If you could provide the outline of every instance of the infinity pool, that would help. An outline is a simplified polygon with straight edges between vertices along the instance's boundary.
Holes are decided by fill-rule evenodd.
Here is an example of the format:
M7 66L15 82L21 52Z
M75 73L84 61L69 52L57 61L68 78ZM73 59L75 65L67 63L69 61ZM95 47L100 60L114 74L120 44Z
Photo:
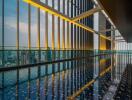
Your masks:
M107 92L112 80L116 79L120 80L121 76L121 75L127 64L128 63L127 56L123 55L106 55L104 56L98 56L80 60L67 61L59 63L45 65L32 67L28 68L20 69L9 71L1 72L0 75L0 88L1 86L0 93L0 100L51 100L64 100L75 95L75 99L82 100L102 100L106 92ZM77 95L76 94L78 91L92 80L96 80ZM112 68L106 72L105 70L109 68L110 67Z

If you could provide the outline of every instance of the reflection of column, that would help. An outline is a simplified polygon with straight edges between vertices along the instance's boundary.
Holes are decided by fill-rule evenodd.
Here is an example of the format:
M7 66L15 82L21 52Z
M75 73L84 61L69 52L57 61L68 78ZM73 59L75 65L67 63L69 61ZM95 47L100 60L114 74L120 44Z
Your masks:
M19 70L17 70L17 76L16 89L16 100L19 100Z
M45 89L44 93L45 97L45 100L48 100L48 93L47 95L48 91L48 77L46 73L45 80L45 87L44 85Z
M76 78L77 78L76 81L77 85L76 83L77 87L77 91L79 88L79 66L80 68L79 64L80 60L77 61L77 65ZM78 52L79 52L79 51L78 50Z
M3 87L1 90L1 93L0 100L4 100L5 95L4 91L5 91Z
M74 80L73 75L74 75L73 70L73 61L71 61L71 94L73 94L73 80L74 82L73 78Z
M30 92L30 78L31 70L29 66L28 71L28 99L32 98L31 97Z
M69 85L70 79L69 80L70 74L69 75L70 70L69 69L67 72L67 79L66 77L67 81L67 85L66 83L67 91L67 96L69 96L69 87L70 89ZM67 65L68 68L69 64L69 62Z
M60 71L58 74L58 89L57 93L58 91L58 97L57 95L58 99L59 100L60 100Z
M73 83L74 87L74 91L76 91L76 78L77 80L76 71L77 67L76 64L76 60L74 60L74 69L73 67L74 71L74 74L73 72L74 78L74 85Z
M62 97L63 95L62 99L65 100L65 96L66 98L65 93L65 71L63 71L62 74Z
M38 100L40 100L40 76L41 78L40 74L41 75L40 71L41 73L40 68L42 66L38 66L38 74L37 85L37 89L38 91L37 92Z
M54 98L55 96L54 88L56 87L54 86L55 80L55 74L52 74L52 100L56 99Z
M99 74L99 57L97 56L98 57L94 57L94 69L93 78L96 78ZM94 82L94 86L93 93L94 91L93 95L94 93L94 98L93 96L94 100L98 100L98 93L99 95L98 91L99 87L98 88L99 83L98 85L98 80Z

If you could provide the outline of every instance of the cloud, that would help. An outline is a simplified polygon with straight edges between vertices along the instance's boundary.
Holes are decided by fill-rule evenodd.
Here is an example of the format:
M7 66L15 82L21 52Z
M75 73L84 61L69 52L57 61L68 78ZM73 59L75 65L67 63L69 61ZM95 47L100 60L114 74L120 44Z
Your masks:
M12 29L16 30L17 25L16 18L14 17L5 17L5 27L10 27ZM19 32L25 34L27 34L28 30L28 22L24 22L20 21L19 24ZM37 33L37 24L35 23L31 25L31 29L34 34L35 34L36 31Z

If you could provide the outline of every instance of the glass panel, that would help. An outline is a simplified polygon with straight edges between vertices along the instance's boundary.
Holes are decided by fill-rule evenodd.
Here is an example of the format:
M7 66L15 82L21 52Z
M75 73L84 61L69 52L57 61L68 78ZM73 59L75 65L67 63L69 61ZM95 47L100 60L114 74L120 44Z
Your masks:
M52 76L49 76L48 79L48 88L47 95L48 93L47 98L47 100L52 100L53 97L52 92L52 83L51 85L52 81Z
M16 51L8 50L6 51L4 51L4 60L5 66L9 67L7 66L13 66L17 64L17 52Z
M71 33L72 35L71 30L71 24L69 24L69 48L71 48Z
M52 6L52 0L48 0L48 4L51 8Z
M60 12L63 13L63 0L60 0Z
M31 79L37 78L38 76L38 67L35 67L31 68Z
M58 64L55 64L55 72L58 72Z
M60 63L60 71L63 71L63 63Z
M28 69L23 69L19 71L19 82L23 82L28 80L28 74L29 76L28 71Z
M65 22L65 48L67 48L67 22Z
M37 47L37 18L38 20L37 14L38 16L37 9L35 7L31 7L31 46L32 48Z
M54 7L55 5L54 9L58 10L58 0L54 0Z
M44 3L45 3L46 0L39 0Z
M19 64L23 65L24 64L29 64L30 63L29 58L30 58L29 55L30 57L30 52L27 50L21 50L23 51L19 51Z
M41 51L41 60L42 62L46 61L46 51Z
M67 15L67 10L68 0L63 0L65 4L65 15Z
M19 36L19 43L20 49L23 49L28 47L28 4L24 3L23 0L20 0L20 6L19 10L20 8L19 15L20 20L19 23L19 33L20 31Z
M40 46L43 50L44 45L44 41L45 31L45 11L41 10L40 11Z
M44 65L42 66L41 67L41 76L44 76L45 74L45 69L46 69Z
M52 74L52 64L49 64L48 67L48 74Z
M52 15L50 14L48 14L48 46L50 50L52 46Z
M63 34L63 21L64 20L60 19L60 47L62 50L63 45L62 47L63 42L62 44L62 40L63 36L62 38Z
M5 34L4 40L5 44L5 48L9 47L10 45L10 49L17 47L16 46L16 41L17 37L16 39L17 28L16 30L17 26L17 23L16 25L17 21L17 13L16 9L17 5L16 0L4 0L5 4L5 17L4 15L5 19L5 23L4 28L5 26L4 30L5 30L4 36Z
M55 42L54 45L55 43L55 48L58 48L58 17L55 16L55 30L54 34L55 38ZM58 0L56 0L56 1L57 1Z

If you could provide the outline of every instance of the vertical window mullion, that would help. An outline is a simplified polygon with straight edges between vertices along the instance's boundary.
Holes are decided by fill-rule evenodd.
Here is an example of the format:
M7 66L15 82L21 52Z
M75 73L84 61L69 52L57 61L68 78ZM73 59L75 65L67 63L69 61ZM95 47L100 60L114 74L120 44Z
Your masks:
M79 43L80 47L79 45L80 50L82 50L82 29L81 27L79 32L80 38L80 45ZM80 8L80 15L82 12L82 0L79 0ZM81 18L79 22L82 23L82 19Z
M48 12L46 10L45 15L45 46L47 50L48 47ZM48 5L48 0L46 0L46 4Z
M73 24L71 22L71 49L73 49ZM73 0L71 2L71 19L73 16Z
M65 20L63 18L63 33L62 40L62 44L63 46L62 47L64 51L65 47ZM65 0L63 0L63 14L65 14Z
M40 7L39 9L38 7L37 12L38 18L37 16L38 20L38 21L37 25L38 23L37 28L37 32L38 38L37 36L38 40L37 43L37 47L40 51Z
M67 22L67 48L69 49L70 48L69 45L69 22ZM67 0L67 16L69 16L69 0Z
M28 49L32 48L31 47L31 7L29 3L28 5Z
M16 6L17 12L17 34L16 32L17 38L16 36L17 39L16 40L17 44L16 42L17 55L17 65L19 65L19 0L17 0L17 8ZM19 73L19 72L18 71L18 73Z
M17 41L16 46L17 50L19 50L19 0L17 0L17 39L16 43Z
M5 65L4 62L4 33L5 35L4 28L4 23L5 25L4 19L5 21L4 17L5 13L4 15L4 0L2 0L2 65L4 66Z
M60 51L60 18L58 16L58 48ZM58 0L58 10L60 13L60 0Z
M54 49L55 48L54 43L55 42L54 39L54 34L55 30L54 25L55 25L54 20L54 15L52 15L52 49ZM52 6L54 9L54 0L52 0Z
M76 29L76 25L74 25L74 47L76 51L76 31L77 33ZM76 0L74 0L74 18L76 15Z

